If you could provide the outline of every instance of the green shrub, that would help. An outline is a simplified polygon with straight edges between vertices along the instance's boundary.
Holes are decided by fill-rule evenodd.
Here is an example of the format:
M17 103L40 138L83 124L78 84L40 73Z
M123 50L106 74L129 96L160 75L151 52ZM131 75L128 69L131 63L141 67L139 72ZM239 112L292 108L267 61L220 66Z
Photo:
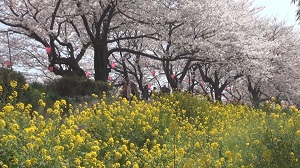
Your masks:
M71 77L63 77L47 84L49 90L56 91L57 94L65 99L68 99L74 101L86 101L90 99L92 94L95 94L100 95L105 91L106 91L110 90L110 86L105 82L94 81L86 78L84 77L73 76Z
M33 110L37 110L39 107L38 100L43 99L43 100L46 104L46 107L52 107L54 102L57 100L59 100L62 98L59 94L58 91L54 90L46 84L44 84L37 82L32 82L34 83L30 83L30 86L27 92L24 93L22 100L25 104L31 104L33 108Z
M1 99L1 107L9 101L9 96L15 91L20 94L23 86L26 82L25 77L19 72L14 71L10 69L0 68L0 85L1 85L3 90L0 97ZM16 85L17 84L14 88L10 86L12 81L16 81ZM21 97L21 96L19 94L18 99L19 101Z

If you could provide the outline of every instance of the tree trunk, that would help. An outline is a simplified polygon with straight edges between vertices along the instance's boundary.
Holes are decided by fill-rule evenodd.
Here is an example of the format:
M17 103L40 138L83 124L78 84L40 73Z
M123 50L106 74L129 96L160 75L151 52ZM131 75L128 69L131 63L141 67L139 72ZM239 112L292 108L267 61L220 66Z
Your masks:
M219 102L221 102L221 99L222 93L221 89L218 88L214 88L215 100Z
M261 100L260 95L261 95L260 88L258 84L254 84L254 86L252 86L252 83L249 76L246 78L248 79L248 83L247 86L248 90L252 96L251 100L252 100L253 105L255 108L259 108L260 98Z
M104 81L106 82L108 78L110 68L109 70L108 66L109 61L108 58L108 54L107 56L108 51L107 46L98 46L94 48L94 61L95 77L95 81Z

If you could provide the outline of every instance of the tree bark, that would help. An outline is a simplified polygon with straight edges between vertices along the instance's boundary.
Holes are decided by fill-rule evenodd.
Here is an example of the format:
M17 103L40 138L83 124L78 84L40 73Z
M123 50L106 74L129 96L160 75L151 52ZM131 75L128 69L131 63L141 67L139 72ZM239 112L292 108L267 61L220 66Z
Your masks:
M105 46L99 46L94 48L94 63L95 77L95 81L102 81L106 82L107 81L110 69L108 66L109 62L107 53L108 51L106 44Z

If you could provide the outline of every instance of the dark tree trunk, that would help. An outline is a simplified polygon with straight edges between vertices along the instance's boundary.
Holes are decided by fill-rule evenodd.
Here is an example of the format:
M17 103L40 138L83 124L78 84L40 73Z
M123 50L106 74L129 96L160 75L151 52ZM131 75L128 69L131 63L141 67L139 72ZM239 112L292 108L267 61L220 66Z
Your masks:
M222 90L217 87L218 88L214 88L214 92L215 91L214 93L215 97L215 100L221 102Z
M95 81L107 81L110 69L108 68L108 64L109 62L107 54L108 50L107 51L107 46L99 46L94 48L94 61L95 77Z
M261 100L261 95L260 86L259 88L258 84L254 84L254 86L252 86L252 83L249 76L246 78L248 79L248 83L247 86L248 90L250 93L252 97L251 99L254 107L257 108L259 108L259 104Z

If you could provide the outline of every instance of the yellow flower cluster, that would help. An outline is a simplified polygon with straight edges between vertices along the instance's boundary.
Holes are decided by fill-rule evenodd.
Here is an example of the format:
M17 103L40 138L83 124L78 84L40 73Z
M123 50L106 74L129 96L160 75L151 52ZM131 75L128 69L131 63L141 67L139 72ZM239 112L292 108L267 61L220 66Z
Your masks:
M0 149L5 151L9 158L4 158L0 166L19 167L141 167L194 167L271 167L282 161L290 167L300 167L298 152L300 132L300 116L295 107L290 107L290 111L282 111L278 108L273 111L265 112L245 106L224 105L210 103L198 98L187 95L175 95L156 96L154 100L147 102L134 100L129 102L125 99L117 99L110 103L106 102L107 96L95 103L84 102L80 105L68 104L64 99L55 101L52 107L34 111L32 105L19 102L15 104L8 103L4 105L0 114ZM67 106L70 110L68 116L61 116ZM41 98L37 102L42 107L47 106ZM276 152L281 148L281 152Z
M16 88L18 84L17 81L13 80L10 81L10 85L12 88Z

